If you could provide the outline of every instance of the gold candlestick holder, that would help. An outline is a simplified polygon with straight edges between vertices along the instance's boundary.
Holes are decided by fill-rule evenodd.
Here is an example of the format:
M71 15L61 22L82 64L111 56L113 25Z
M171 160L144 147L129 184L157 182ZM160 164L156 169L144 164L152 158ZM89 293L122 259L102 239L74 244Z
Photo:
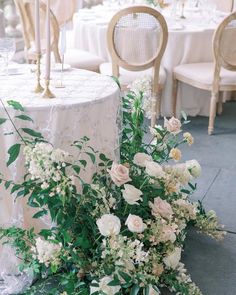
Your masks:
M55 98L55 96L51 91L49 85L50 87L50 81L49 79L45 79L45 88L42 94L42 97L45 98L49 99L54 98Z
M39 54L41 53L37 54L37 60L36 62L37 66L36 73L37 78L37 82L34 92L37 93L42 93L44 90L44 88L42 87L40 82L41 78L40 79L41 73L41 54Z

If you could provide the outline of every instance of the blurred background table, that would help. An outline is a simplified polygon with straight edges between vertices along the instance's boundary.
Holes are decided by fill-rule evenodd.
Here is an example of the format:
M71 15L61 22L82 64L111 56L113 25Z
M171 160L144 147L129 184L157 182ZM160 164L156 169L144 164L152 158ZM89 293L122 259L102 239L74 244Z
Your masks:
M203 12L196 8L188 9L186 7L185 13L186 19L175 19L171 14L171 9L164 9L162 12L166 19L169 30L169 38L167 48L163 58L162 64L167 73L167 79L163 94L162 103L162 116L171 116L172 82L172 76L173 68L178 65L187 63L204 62L210 62L213 60L212 49L212 39L214 31L222 19L228 14L214 10L211 14L209 10ZM110 60L107 44L107 38L106 36L108 24L113 15L121 8L119 6L103 5L99 5L88 9L82 9L74 15L73 22L73 46L78 49L86 50L95 54L102 58L106 61ZM182 98L177 100L181 103L177 106L177 113L184 109L187 114L192 116L201 115L208 116L209 112L209 93L201 90L197 90L189 86L181 85L179 88L178 96ZM126 45L128 46L128 39Z

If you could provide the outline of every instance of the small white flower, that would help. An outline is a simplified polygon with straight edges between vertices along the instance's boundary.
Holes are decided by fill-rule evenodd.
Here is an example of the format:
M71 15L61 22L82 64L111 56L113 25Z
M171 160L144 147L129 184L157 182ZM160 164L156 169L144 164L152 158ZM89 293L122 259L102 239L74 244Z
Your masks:
M143 153L138 153L134 156L133 163L135 164L142 167L146 167L146 163L150 161L152 161L152 157L150 155Z
M131 232L142 233L147 227L145 223L143 222L142 218L136 215L129 214L128 218L127 219L125 224L129 227L128 228Z
M177 247L176 247L173 252L172 252L166 256L163 260L165 264L168 268L175 269L176 269L177 266L180 261L181 257L181 250L182 252L181 248Z
M113 281L113 277L109 276L105 276L107 277L103 277L98 283L98 286L97 287L91 286L90 289L90 294L92 295L93 293L101 291L107 295L114 295L119 292L119 291L121 287L119 286L111 286L107 285L112 281ZM93 284L97 283L94 279L92 282L92 284Z
M112 214L105 214L99 219L98 219L96 223L100 232L103 236L107 236L118 235L120 231L121 225L120 219L116 216Z
M187 160L186 165L191 174L194 178L198 178L201 174L201 167L197 160L191 160L189 161L188 162Z
M133 205L138 204L138 201L141 200L142 200L141 195L142 195L142 191L134 187L133 185L125 184L124 186L124 190L122 190L123 196L123 197L126 201L128 204Z

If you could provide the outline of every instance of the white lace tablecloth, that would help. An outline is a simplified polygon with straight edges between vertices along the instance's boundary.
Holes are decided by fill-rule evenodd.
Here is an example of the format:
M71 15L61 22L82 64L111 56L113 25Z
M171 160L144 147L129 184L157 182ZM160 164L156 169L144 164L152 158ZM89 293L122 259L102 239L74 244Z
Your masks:
M60 76L60 74L53 73L51 89L56 96L56 99L44 99L32 92L35 82L35 76L30 72L28 67L19 68L25 73L21 75L0 76L0 98L6 103L7 100L15 100L20 102L24 107L26 112L34 121L34 123L23 123L15 118L15 122L18 127L25 127L40 131L46 139L50 141L53 145L70 152L76 157L75 150L70 145L75 141L84 136L88 137L92 140L88 143L99 151L103 152L113 159L117 157L116 153L119 145L119 130L117 122L117 117L120 103L119 90L115 82L109 77L94 73L82 70L74 70L65 72L64 77L64 83L66 87L61 89L53 87ZM47 224L48 220L31 220L32 212L27 209L26 200L19 199L15 204L13 197L0 186L0 226L16 225L26 227L34 226L40 229L41 225ZM12 125L8 124L0 126L0 171L6 179L11 179L17 182L22 180L24 172L23 159L21 157L7 169L5 164L8 157L7 152L8 148L19 140L15 134L13 135L4 136L4 133L8 133L13 131ZM11 255L8 250L4 251L0 247L0 274L8 269L11 274L12 263L8 264ZM0 117L6 117L3 108L0 106ZM11 116L15 116L17 112L9 108ZM92 169L83 177L87 178L91 177Z
M213 61L212 48L212 39L214 31L225 15L225 14L218 12L217 17L212 23L205 20L203 15L198 11L186 11L186 20L173 21L169 10L164 10L163 13L167 21L169 29L169 38L167 48L162 63L167 72L167 82L164 89L162 108L162 115L168 116L171 115L172 83L172 76L173 68L178 65L187 63L204 62L209 62ZM111 18L118 9L113 7L97 6L90 9L83 9L76 13L73 20L74 24L73 38L75 47L80 49L87 50L98 55L106 61L110 60L107 45L107 41L106 36L108 24ZM185 85L181 85L178 92L179 98L178 112L185 110L187 114L194 116L197 115L209 115L209 109L210 95L208 92L199 90ZM150 42L146 42L146 46L153 44L152 39L150 39ZM129 40L123 41L128 47Z

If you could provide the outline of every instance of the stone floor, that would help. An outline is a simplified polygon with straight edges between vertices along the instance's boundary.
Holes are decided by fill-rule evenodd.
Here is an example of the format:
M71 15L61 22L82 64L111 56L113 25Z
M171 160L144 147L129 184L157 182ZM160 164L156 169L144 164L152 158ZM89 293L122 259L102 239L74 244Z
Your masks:
M232 232L228 234L223 242L217 242L209 238L191 231L188 237L183 259L194 280L200 288L204 295L236 295L236 102L225 103L223 114L216 119L215 132L211 137L207 135L208 118L199 117L191 118L191 123L184 128L191 132L195 138L195 144L191 147L186 146L182 149L184 158L187 160L195 158L201 163L203 170L202 175L198 182L198 189L194 196L195 199L203 199L203 203L207 209L212 209L216 211L219 217L221 223L225 225L225 229Z

